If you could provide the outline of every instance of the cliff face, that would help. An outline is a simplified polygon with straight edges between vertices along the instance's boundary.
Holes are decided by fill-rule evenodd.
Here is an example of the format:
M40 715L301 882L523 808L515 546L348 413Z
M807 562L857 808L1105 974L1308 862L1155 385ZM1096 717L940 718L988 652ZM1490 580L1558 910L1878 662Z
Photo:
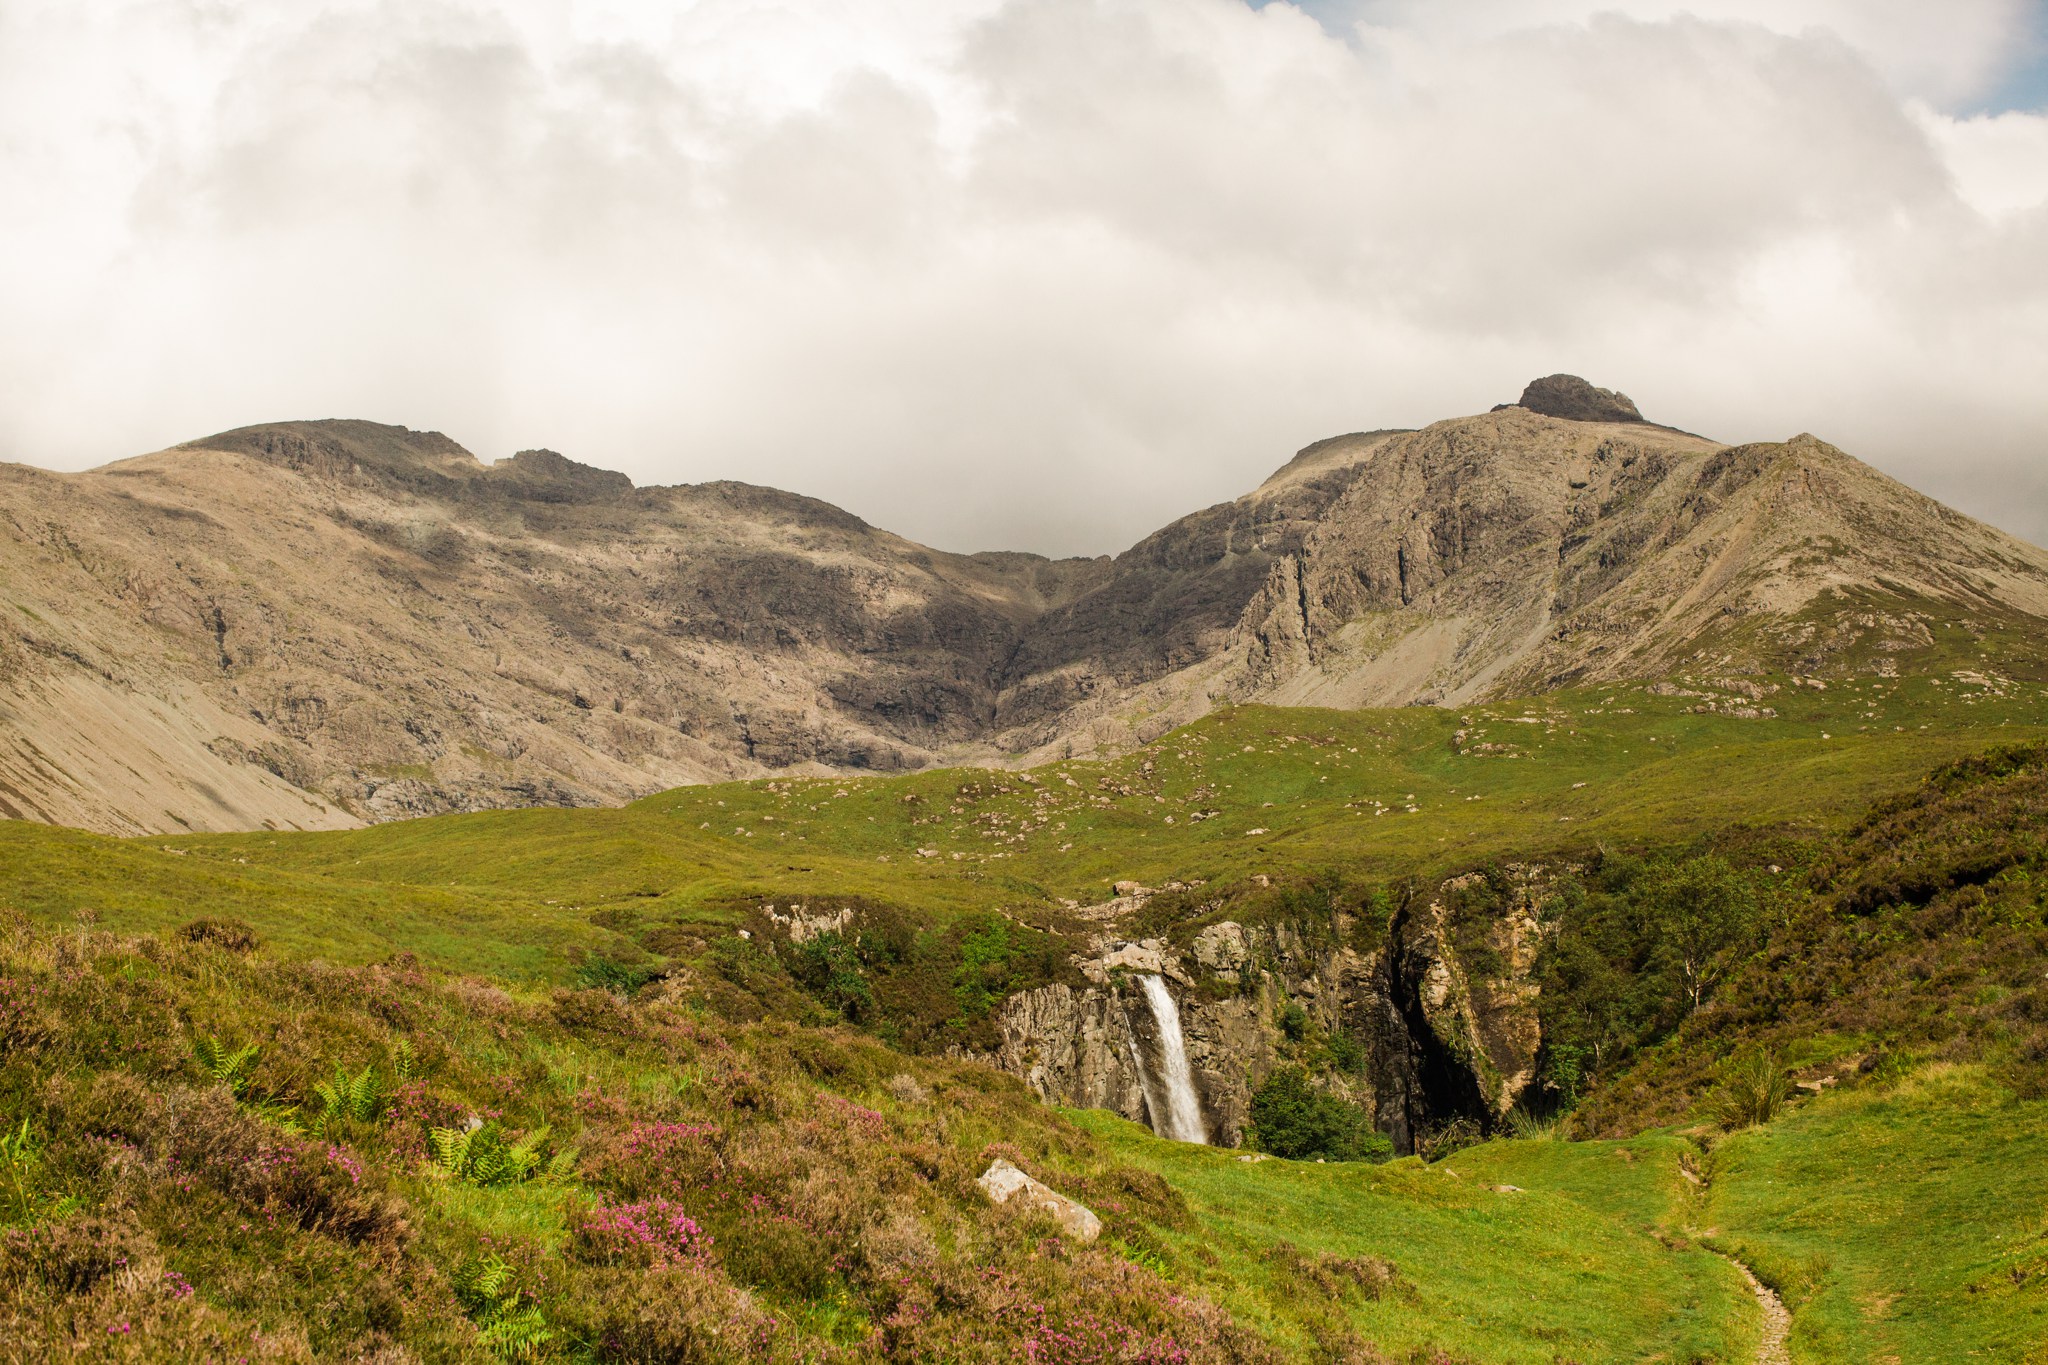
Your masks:
M1359 1103L1404 1154L1429 1132L1461 1118L1490 1128L1504 1121L1533 1085L1541 1040L1532 970L1544 931L1535 913L1544 879L1542 868L1515 868L1496 886L1475 875L1454 879L1397 907L1382 935L1365 934L1351 915L1315 930L1288 923L1248 925L1224 919L1203 924L1180 944L1165 938L1123 939L1112 921L1078 962L1087 985L1055 984L1011 996L996 1013L1001 1045L984 1060L1023 1079L1042 1100L1064 1106L1107 1109L1158 1128L1156 1081L1163 1051L1156 1018L1138 982L1146 974L1161 977L1177 1002L1186 1054L1211 1141L1234 1146L1246 1141L1252 1095L1278 1065L1306 1064L1322 1087Z

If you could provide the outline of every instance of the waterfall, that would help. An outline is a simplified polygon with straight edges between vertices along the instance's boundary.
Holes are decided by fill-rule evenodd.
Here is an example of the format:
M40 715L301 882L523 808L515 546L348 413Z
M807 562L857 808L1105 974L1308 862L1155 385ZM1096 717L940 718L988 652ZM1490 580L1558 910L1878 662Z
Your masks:
M1180 1141L1207 1144L1208 1138L1185 1049L1178 1008L1161 975L1145 975L1139 978L1157 1027L1162 1075L1155 1077L1144 1064L1142 1049L1133 1044L1141 1081L1145 1090L1156 1134Z

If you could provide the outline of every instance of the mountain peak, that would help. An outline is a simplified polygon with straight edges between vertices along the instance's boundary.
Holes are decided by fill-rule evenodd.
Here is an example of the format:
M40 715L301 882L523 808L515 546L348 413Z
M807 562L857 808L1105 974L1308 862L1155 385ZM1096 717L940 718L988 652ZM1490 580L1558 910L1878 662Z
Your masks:
M1572 421L1623 423L1642 423L1646 421L1632 401L1625 394L1595 386L1577 375L1554 374L1530 381L1515 405L1539 414Z
M495 461L488 474L513 486L522 494L537 501L560 502L614 501L631 493L635 487L627 475L574 461L552 450L543 448L520 451L510 458Z

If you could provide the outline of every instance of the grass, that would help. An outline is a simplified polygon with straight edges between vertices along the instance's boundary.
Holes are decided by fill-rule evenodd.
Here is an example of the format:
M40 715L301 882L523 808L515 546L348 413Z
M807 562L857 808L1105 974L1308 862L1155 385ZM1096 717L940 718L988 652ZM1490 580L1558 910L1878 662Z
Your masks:
M1119 1156L1163 1175L1188 1200L1196 1225L1172 1239L1185 1261L1204 1267L1196 1280L1283 1339L1318 1324L1301 1320L1299 1285L1271 1249L1285 1242L1310 1255L1387 1258L1401 1277L1398 1291L1335 1305L1344 1327L1394 1353L1441 1351L1492 1362L1515 1363L1739 1360L1755 1338L1754 1305L1726 1262L1678 1234L1686 1200L1677 1162L1687 1143L1658 1136L1625 1143L1495 1142L1429 1167L1412 1158L1382 1166L1239 1160L1239 1154L1157 1141L1144 1128L1098 1112L1072 1117Z
M1903 1365L1971 1360L2037 1363L2048 1356L2048 1205L2039 1178L2048 1168L2048 1102L2019 1100L1978 1067L1942 1065L1921 1070L1894 1088L1864 1088L1815 1100L1769 1126L1731 1137L1714 1152L1709 1209L1717 1244L1741 1255L1794 1309L1791 1349L1798 1365L1895 1361Z
M341 833L113 838L0 822L0 1129L33 1135L0 1259L0 1334L64 1349L130 1325L150 1342L276 1341L275 1360L405 1349L422 1359L475 1358L483 1319L449 1287L463 1267L503 1255L565 1358L694 1358L711 1341L758 1340L763 1358L1006 1352L1028 1338L1062 1360L1175 1342L1203 1362L1406 1357L1534 1364L1746 1360L1757 1310L1712 1239L1786 1292L1801 1361L2023 1360L2048 1333L2048 1221L2032 1184L2048 1164L2047 1103L2016 1098L1986 1066L1934 1066L1890 1088L1854 1079L1716 1147L1704 1193L1684 1175L1695 1144L1667 1130L1603 1142L1493 1141L1429 1166L1293 1163L1165 1142L1111 1115L1046 1111L1015 1080L934 1055L959 1033L856 1035L738 931L774 907L862 905L858 957L882 1005L950 1013L1058 966L1087 927L1071 913L1122 879L1235 885L1327 867L1383 885L1507 859L1573 859L1612 846L1670 849L1746 827L1807 837L1820 861L1797 912L1716 999L1619 1077L1599 1078L1582 1111L1613 1131L1696 1110L1738 1042L1844 1078L1876 1040L2031 1055L2048 1010L2040 985L2041 765L1919 776L1992 742L2048 738L2038 685L1955 677L1771 686L1769 719L1725 715L1736 694L1713 683L1585 690L1455 712L1229 709L1115 761L858 780L787 779L665 792L619 810L530 810L444 817ZM473 1115L577 1153L563 1182L477 1189L432 1172L425 1137ZM989 1209L971 1182L993 1156L1006 1155L1103 1213L1106 1239L1086 1251L1048 1243L1049 1225ZM713 1236L712 1270L643 1264L589 1238L591 1210L681 1206ZM373 1065L389 1080L400 1038L416 1044L423 1079L377 1119L318 1140L314 1081ZM263 1045L241 1104L196 1070L198 1038ZM177 932L199 917L248 921L261 947ZM648 1158L635 1135L666 1124L683 1146ZM156 1277L106 1278L111 1246ZM1968 861L1987 839L2005 851L1996 869Z
M1365 878L1423 876L1500 857L1542 857L1609 844L1673 844L1743 824L1828 829L1932 766L1991 741L2048 736L2048 695L2036 684L1944 678L1834 682L1824 693L1772 683L1770 720L1698 712L1700 695L1663 695L1642 687L1592 689L1467 709L1340 712L1241 707L1219 713L1113 762L1064 762L1026 774L952 769L887 779L782 779L668 791L621 809L504 811L433 818L342 832L107 839L19 823L0 823L0 903L66 925L85 912L124 930L159 930L204 913L236 915L293 952L363 963L400 949L460 970L538 981L570 980L587 953L625 960L659 957L662 930L730 932L756 904L852 897L913 908L925 928L995 912L1058 929L1068 903L1102 901L1115 880L1220 882L1340 863Z

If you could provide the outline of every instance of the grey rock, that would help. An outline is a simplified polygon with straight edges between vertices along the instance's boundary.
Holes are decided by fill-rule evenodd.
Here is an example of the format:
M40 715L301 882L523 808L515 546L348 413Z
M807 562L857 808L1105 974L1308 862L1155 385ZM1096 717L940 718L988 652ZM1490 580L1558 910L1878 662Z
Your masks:
M976 1182L994 1203L1003 1204L1019 1201L1027 1208L1050 1215L1067 1235L1081 1242L1093 1242L1102 1232L1102 1222L1094 1212L1078 1202L1053 1190L1006 1160L998 1158Z
M1575 375L1555 374L1530 381L1516 405L1543 415L1575 421L1624 423L1641 423L1645 421L1633 402L1624 394L1595 386Z

